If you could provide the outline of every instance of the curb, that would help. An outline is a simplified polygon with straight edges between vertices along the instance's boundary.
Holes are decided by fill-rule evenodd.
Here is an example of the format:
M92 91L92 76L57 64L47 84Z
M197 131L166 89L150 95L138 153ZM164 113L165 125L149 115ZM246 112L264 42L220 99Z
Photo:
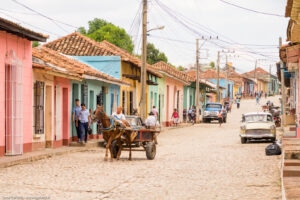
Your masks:
M44 154L28 156L18 159L10 161L6 161L2 162L1 161L0 159L0 169L3 168L11 167L12 166L24 164L29 163L36 161L45 159L53 157L67 154L71 153L82 152L88 151L94 147L83 147L85 148L68 149L65 151L61 151L45 153ZM74 147L69 147L72 148Z

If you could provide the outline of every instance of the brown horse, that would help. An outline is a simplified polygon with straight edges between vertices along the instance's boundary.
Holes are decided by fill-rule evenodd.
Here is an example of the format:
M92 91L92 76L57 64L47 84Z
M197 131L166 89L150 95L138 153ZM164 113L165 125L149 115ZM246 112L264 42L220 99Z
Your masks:
M136 133L131 131L132 130L125 129L131 126L129 124L126 120L120 120L121 122L120 127L116 127L115 124L111 124L111 118L107 116L105 112L104 111L103 106L102 106L98 108L97 109L95 113L95 117L94 121L99 120L100 120L104 129L103 130L103 137L106 142L107 142L106 149L105 160L109 159L108 158L108 149L110 152L111 156L111 160L113 160L113 155L112 148L111 144L113 140L116 140L116 143L118 147L117 160L120 157L123 146L122 144L125 143L129 146L130 150L129 156L129 160L131 160L131 143L134 139L136 137ZM116 123L118 122L113 122Z

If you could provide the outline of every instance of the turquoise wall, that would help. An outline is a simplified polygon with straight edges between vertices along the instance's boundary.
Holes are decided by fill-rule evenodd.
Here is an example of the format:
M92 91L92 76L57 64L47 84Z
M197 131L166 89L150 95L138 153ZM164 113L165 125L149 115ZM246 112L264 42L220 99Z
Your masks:
M196 92L195 88L194 88L190 86L184 86L184 97L183 108L187 110L191 107L194 106L195 106L195 90Z
M107 74L118 79L122 78L121 77L121 60L120 56L74 56L72 57L76 59L83 63L87 64L98 70Z
M100 94L104 86L105 87L109 89L107 89L107 93L106 95L104 90L103 92L104 106L105 112L109 115L111 115L111 109L110 105L111 99L111 93L112 95L115 88L117 91L118 100L117 105L119 105L120 87L116 85L109 84L101 81L93 80L85 80L81 82L75 81L71 82L71 102L72 111L75 105L75 99L77 98L79 99L81 103L85 103L87 109L91 109L93 112L96 108L97 104L97 95L101 95ZM83 102L81 91L82 91L83 84L87 84L87 102ZM71 136L77 136L76 131L75 124L71 122ZM97 129L96 124L95 122L92 126L93 134L97 134ZM72 115L71 118L72 120Z

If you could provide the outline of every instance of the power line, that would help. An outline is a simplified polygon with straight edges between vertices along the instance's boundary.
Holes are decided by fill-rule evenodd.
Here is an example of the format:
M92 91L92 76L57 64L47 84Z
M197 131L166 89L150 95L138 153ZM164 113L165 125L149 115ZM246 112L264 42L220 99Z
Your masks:
M218 0L221 1L223 3L239 8L244 10L248 10L247 11L256 13L261 14L272 16L281 17L286 17L283 15L276 14L264 12L251 9L237 5L223 0Z
M63 24L70 27L78 29L78 27L76 27L67 23L57 20L56 20L45 15L29 7L24 4L21 3L16 0L10 0L12 1L19 5L20 5L25 8L45 18L49 20L53 23L58 27L66 32L69 32L58 24L58 23Z
M48 31L37 26L35 26L26 22L16 18L4 12L0 11L0 13L4 14L4 15L13 19L27 25L40 30L47 33L58 36L62 36L61 35Z
M195 29L186 24L187 23L191 24L189 21L193 21L188 19L188 18L183 16L182 14L178 14L178 12L173 10L172 9L168 7L159 0L155 0L155 1L160 8L170 16L173 20L182 25L191 32L197 35L198 36L203 36L203 34L202 34ZM261 53L257 52L254 51L254 50L248 49L250 50L244 50L247 51L250 53L265 57L271 59L268 55L265 55ZM225 48L227 47L223 45L213 41L208 41L211 43L221 48ZM221 42L224 42L228 44L235 45L233 44L241 45L243 45L230 39L230 40L234 42L230 42L222 40ZM202 25L197 23L198 22L192 22L198 25L203 27ZM181 19L180 20L179 15L184 17L185 19ZM210 30L212 32L216 34L219 34L214 31ZM205 30L206 33L209 33L209 31ZM203 30L203 28L200 29ZM189 20L188 22L187 19Z

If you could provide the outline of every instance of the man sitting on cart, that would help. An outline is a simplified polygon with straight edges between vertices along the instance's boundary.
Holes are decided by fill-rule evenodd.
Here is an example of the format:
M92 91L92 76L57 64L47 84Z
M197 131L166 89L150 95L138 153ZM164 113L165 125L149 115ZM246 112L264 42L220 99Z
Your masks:
M155 130L157 126L159 126L158 122L153 112L150 112L149 115L145 121L145 123L146 127L150 129L154 129ZM156 145L157 143L157 134L156 132L153 136L153 138Z
M118 124L121 126L125 126L126 127L130 126L128 122L126 120L125 116L122 112L122 107L120 106L118 107L117 108L117 112L114 112L111 116L116 122Z

